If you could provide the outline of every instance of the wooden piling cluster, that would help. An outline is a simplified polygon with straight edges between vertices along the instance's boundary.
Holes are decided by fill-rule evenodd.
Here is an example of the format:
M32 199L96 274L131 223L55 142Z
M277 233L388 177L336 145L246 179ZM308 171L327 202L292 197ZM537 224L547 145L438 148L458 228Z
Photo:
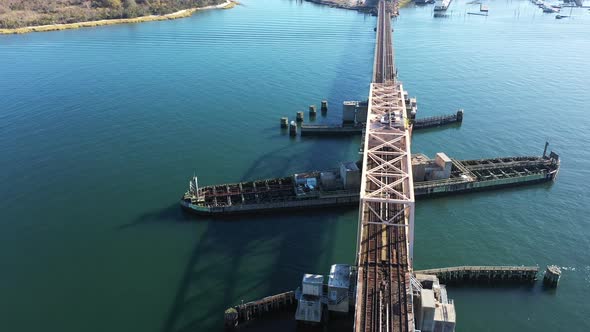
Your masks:
M322 100L321 103L321 111L322 113L326 113L328 110L328 101L326 100Z
M463 119L464 112L461 108L454 114L440 116L436 116L418 119L413 120L413 128L416 129L435 127L441 126L454 123L461 123Z
M310 118L312 118L316 116L317 114L316 106L314 105L310 105L309 108L309 114Z
M561 269L558 267L554 265L549 265L551 266L547 266L544 277L544 284L550 287L555 288L557 287L561 274Z
M262 299L235 306L226 310L225 313L225 328L235 328L241 323L249 321L269 313L287 309L294 307L296 304L295 294L293 290L288 292L282 293L262 298Z
M425 274L436 275L442 282L451 284L454 283L477 283L481 282L492 283L513 282L522 283L535 281L539 268L535 266L460 266L454 267L414 271L417 274Z

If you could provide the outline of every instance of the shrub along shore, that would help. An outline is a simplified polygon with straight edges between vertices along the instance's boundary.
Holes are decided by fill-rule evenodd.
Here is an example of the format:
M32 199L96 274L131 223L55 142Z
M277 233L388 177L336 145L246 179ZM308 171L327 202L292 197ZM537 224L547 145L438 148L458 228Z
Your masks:
M162 15L151 15L132 18L110 19L72 23L44 25L24 27L11 29L0 29L0 34L20 34L34 32L42 32L81 28L88 27L95 27L107 25L122 24L137 23L153 21L169 20L183 18L191 16L197 11L212 9L226 9L233 8L236 4L234 1L229 0L218 5L216 5L194 8L181 10L173 13Z

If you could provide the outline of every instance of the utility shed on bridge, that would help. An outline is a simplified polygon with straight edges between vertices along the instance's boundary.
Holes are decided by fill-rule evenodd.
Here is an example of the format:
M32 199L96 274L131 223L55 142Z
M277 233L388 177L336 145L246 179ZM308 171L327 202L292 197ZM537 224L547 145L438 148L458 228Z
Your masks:
M419 274L415 274L416 281L414 293L414 302L416 306L416 327L422 332L454 332L456 321L455 310L453 300L448 299L446 287L440 284L439 279L434 275Z
M330 311L347 312L349 311L349 298L350 276L350 266L345 264L335 264L331 266L328 284L328 308Z
M302 289L300 297L298 300L298 304L295 316L296 320L314 323L319 323L322 319L322 304L321 299L324 279L322 275L305 274L302 281Z
M454 332L455 330L456 318L455 313L455 309L453 304L445 303L439 303L436 307L434 314L434 332Z
M436 306L434 293L432 289L423 289L419 292L421 293L420 302L420 308L417 313L417 327L423 332L428 332L434 330L434 322Z
M358 104L358 102L356 101L345 101L343 102L342 115L342 120L344 124L349 123L354 123L356 120L356 112Z
M360 187L361 173L359 168L355 162L343 162L340 166L340 173L342 180L343 178L343 183L346 188L355 188Z

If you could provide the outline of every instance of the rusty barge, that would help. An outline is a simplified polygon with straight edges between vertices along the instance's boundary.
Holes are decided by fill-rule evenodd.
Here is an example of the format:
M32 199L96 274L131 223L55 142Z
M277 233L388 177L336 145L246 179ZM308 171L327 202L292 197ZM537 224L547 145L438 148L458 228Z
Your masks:
M358 204L359 196L361 172L359 163L351 162L343 162L338 169L298 173L284 177L199 187L197 177L193 177L189 183L189 190L182 196L180 203L182 207L194 213L211 215L268 211L273 210L352 205ZM420 198L483 190L553 181L557 176L560 164L558 155L552 152L542 156L510 157L470 160L459 160L450 158L443 153L438 153L433 160L421 154L412 156L412 169L414 181L415 198Z

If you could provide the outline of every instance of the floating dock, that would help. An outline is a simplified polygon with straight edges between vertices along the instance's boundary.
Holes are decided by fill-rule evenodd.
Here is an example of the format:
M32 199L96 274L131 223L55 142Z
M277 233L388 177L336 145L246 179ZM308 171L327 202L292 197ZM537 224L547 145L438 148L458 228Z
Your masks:
M415 271L415 275L423 274L430 275L434 275L443 282L448 284L471 283L495 283L516 282L529 283L535 281L539 270L538 266L459 266L434 269L420 270Z
M189 189L180 200L181 206L189 211L201 214L222 214L256 212L263 211L351 205L358 204L359 200L361 171L357 162L344 162L336 169L298 173L285 177L228 184L214 185L199 188L196 176L189 181ZM552 152L548 156L532 157L511 157L471 160L458 160L449 158L443 153L438 153L434 160L420 154L412 156L412 167L415 197L420 198L466 192L492 189L504 187L553 181L559 172L559 156Z

